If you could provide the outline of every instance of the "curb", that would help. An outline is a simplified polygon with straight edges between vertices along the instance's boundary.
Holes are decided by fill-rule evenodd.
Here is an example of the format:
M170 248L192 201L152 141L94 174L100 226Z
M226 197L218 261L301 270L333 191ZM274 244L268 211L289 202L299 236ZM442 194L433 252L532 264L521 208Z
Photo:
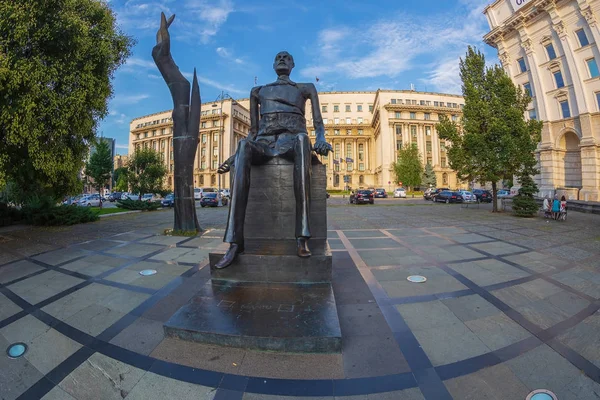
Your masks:
M107 214L99 215L99 218L111 217L113 216L130 214L135 213L140 213L143 211L139 210L130 210L132 211L120 212L113 213Z

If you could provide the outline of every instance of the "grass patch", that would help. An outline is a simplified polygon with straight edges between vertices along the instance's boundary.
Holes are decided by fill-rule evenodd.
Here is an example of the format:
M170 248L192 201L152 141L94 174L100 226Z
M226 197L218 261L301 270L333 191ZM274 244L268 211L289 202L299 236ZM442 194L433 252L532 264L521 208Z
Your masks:
M104 208L100 209L99 207L91 207L92 210L98 214L96 215L105 215L109 214L120 213L129 211L131 210L119 208Z
M196 231L186 231L169 229L165 229L164 231L164 235L169 236L178 236L191 237L195 236L200 232Z

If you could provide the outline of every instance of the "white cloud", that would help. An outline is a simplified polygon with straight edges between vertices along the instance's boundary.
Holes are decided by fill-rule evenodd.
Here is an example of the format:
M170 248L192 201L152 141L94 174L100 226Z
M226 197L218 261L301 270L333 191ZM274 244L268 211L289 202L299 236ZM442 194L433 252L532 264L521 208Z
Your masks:
M459 57L454 58L450 58L440 63L433 67L433 70L427 73L427 79L422 79L421 82L427 85L431 83L438 90L443 93L458 94L462 93L461 87L462 83L459 74L460 71L459 66Z
M217 55L223 58L236 64L241 65L245 64L244 60L240 58L234 57L232 51L226 48L222 47L217 47L216 50Z
M127 145L120 145L118 144L114 147L118 149L123 149L128 150L129 146Z
M156 79L163 79L161 75L153 74L149 73L151 74L146 75L149 77L147 78Z
M198 82L230 93L230 94L245 95L249 95L249 93L245 91L237 89L230 85L222 84L216 81L197 75ZM193 73L187 72L183 72L183 75L191 81L192 81L193 77Z
M118 95L112 100L116 104L135 104L145 99L150 97L150 95L148 94L137 94L135 95Z

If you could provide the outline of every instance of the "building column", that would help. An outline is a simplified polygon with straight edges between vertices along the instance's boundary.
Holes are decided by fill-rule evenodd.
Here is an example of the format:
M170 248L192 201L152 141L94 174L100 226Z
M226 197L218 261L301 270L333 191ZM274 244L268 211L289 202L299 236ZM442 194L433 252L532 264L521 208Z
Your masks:
M546 90L538 73L538 62L537 57L533 49L533 42L528 38L522 42L522 45L525 50L533 83L534 98L537 116L542 121L548 120L547 116L547 112L546 95L545 97Z
M571 41L563 21L558 21L554 23L553 28L560 39L562 50L566 60L570 75L570 79L573 85L575 93L575 98L571 99L573 104L572 107L574 116L587 113L588 109L586 98L582 86L582 81L576 61L573 55L573 48L570 42ZM553 16L553 22L555 19Z
M590 6L585 4L580 0L579 2L580 10L581 14L586 20L595 42L598 47L600 47L600 28L597 22L597 20Z

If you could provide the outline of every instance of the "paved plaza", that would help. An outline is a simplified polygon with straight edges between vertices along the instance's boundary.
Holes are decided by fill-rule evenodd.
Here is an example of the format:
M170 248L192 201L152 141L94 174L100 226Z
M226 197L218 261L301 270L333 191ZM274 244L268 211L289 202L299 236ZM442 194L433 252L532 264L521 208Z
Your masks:
M333 252L333 285L343 337L342 354L284 354L208 346L164 337L163 323L209 281L208 252L223 248L222 238L228 209L197 209L205 234L197 237L163 237L162 232L172 224L172 210L109 217L93 223L63 228L10 227L0 232L0 399L162 399L291 399L480 399L523 399L534 389L549 389L561 400L600 399L600 216L571 212L567 222L516 218L509 214L491 214L489 206L471 208L406 199L384 199L373 205L349 206L343 198L331 198L328 209L329 244ZM29 348L22 358L10 359L3 350L16 341L26 343ZM426 283L407 282L408 275L425 275ZM156 269L155 275L141 276L140 270Z

